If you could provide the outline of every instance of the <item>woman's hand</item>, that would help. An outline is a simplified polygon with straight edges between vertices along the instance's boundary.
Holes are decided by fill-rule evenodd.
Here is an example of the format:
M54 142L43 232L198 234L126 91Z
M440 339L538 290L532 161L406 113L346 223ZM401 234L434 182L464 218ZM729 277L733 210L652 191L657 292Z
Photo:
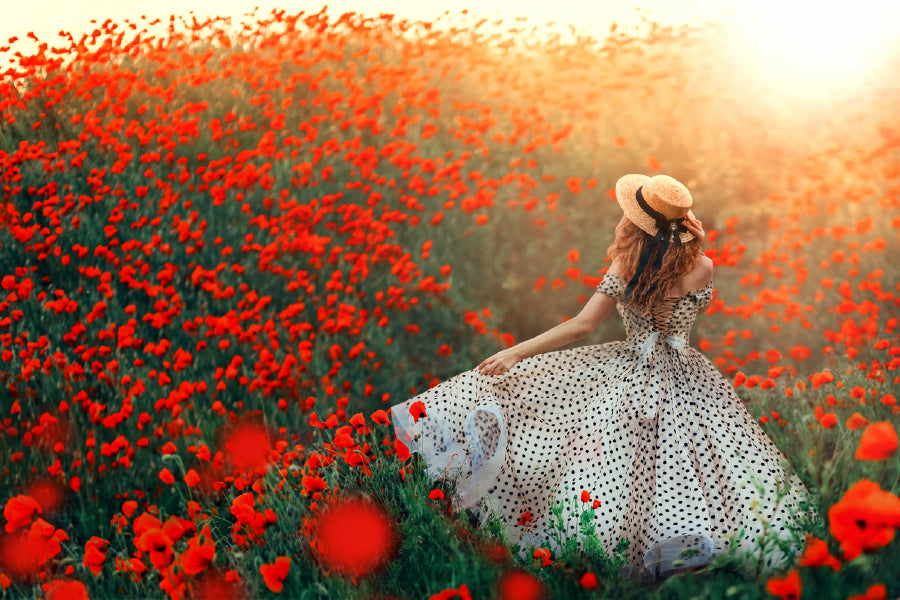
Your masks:
M702 222L698 219L687 216L684 219L684 224L688 230L694 235L694 237L699 239L702 245L703 241L705 238L705 231L702 226Z
M516 351L512 348L507 348L484 360L477 368L482 375L499 375L506 372L521 360Z

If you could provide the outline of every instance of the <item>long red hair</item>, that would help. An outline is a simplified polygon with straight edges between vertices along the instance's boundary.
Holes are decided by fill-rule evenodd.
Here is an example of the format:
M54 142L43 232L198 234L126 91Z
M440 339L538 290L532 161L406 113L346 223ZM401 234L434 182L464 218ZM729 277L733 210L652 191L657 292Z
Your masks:
M694 269L700 261L702 242L697 237L677 247L672 241L663 257L661 270L657 271L653 268L658 258L660 248L657 244L651 247L647 265L636 283L630 296L627 301L646 311L664 301L672 288L682 276ZM619 277L626 282L630 281L637 269L640 259L653 237L639 228L631 221L626 218L620 240L614 240L606 252L612 260L621 259Z

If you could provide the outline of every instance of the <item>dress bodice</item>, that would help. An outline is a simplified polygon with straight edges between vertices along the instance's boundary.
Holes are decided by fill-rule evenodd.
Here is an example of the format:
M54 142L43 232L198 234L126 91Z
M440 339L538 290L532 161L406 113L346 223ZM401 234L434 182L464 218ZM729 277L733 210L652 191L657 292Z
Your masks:
M607 273L602 281L597 287L597 291L608 295L618 300L617 309L624 323L627 341L638 341L644 339L655 331L666 337L678 336L688 342L690 330L700 310L708 306L712 300L714 288L712 279L705 287L670 298L652 311L646 312L630 303L624 301L624 292L628 284L614 273Z

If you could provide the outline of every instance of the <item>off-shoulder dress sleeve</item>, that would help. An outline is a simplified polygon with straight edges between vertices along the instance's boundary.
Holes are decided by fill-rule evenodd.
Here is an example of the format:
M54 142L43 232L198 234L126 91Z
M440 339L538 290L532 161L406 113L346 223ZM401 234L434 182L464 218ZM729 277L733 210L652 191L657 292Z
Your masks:
M621 299L624 292L625 283L616 275L613 273L606 273L603 279L597 287L596 292L604 293L605 294L616 299Z

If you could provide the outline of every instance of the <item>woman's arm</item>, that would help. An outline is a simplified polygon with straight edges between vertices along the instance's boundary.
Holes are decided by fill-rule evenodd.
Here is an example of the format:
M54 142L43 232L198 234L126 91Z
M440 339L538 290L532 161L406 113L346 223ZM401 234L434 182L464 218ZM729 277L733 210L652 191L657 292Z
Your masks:
M556 326L535 337L517 344L486 359L477 368L484 375L498 375L504 373L521 360L562 346L582 338L596 329L599 324L609 316L616 304L617 300L601 292L596 292L575 317Z

